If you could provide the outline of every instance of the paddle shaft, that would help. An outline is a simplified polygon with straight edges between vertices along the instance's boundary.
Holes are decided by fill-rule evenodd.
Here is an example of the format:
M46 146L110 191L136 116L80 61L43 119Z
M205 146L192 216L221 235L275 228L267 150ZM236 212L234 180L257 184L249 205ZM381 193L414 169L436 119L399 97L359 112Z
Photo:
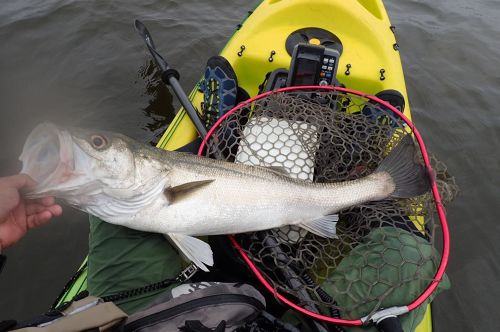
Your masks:
M149 32L142 22L135 20L135 28L144 40L157 66L161 72L162 81L166 84L171 86L174 92L193 123L198 133L203 140L207 136L207 131L200 119L198 113L183 90L179 83L179 73L174 69L170 68L166 61L157 51L154 43Z

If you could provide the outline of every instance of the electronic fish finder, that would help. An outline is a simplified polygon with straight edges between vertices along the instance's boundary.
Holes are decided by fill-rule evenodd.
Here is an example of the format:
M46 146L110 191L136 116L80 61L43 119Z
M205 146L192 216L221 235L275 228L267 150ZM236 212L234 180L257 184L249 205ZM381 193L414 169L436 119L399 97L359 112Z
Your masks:
M298 86L319 85L324 86L336 84L336 76L340 54L338 50L318 45L306 44L299 43L295 46L293 53L286 85L289 86Z
M288 86L315 86L340 85L336 78L337 71L340 54L339 49L330 48L323 46L303 43L299 43L293 48L292 57L289 70L282 68L276 69L267 76L259 92L270 91Z

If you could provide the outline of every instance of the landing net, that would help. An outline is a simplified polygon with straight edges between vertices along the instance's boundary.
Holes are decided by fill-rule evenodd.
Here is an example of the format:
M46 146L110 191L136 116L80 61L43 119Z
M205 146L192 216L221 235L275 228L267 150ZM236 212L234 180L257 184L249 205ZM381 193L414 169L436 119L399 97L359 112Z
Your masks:
M318 236L294 226L247 234L236 235L230 239L257 277L279 300L312 317L335 323L360 325L381 309L396 306L413 310L429 297L443 277L448 257L448 234L443 205L454 198L458 189L443 163L428 155L418 132L411 122L394 107L376 98L342 88L322 87L284 88L264 94L240 104L222 117L210 131L200 150L200 154L246 164L285 169L289 176L305 181L322 182L339 182L357 179L370 175L405 135L412 135L421 152L414 157L428 169L433 190L421 196L408 199L390 199L362 204L339 212L337 227L338 238L330 239ZM414 293L402 304L400 291L409 289Z

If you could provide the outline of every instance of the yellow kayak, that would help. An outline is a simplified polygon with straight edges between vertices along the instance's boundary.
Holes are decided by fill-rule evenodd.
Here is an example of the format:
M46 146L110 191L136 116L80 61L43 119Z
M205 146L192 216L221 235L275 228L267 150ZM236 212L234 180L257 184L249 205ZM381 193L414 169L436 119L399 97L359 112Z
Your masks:
M349 1L314 0L274 1L268 0L261 3L238 28L220 54L228 60L237 75L239 86L246 90L251 97L256 95L267 73L279 68L289 68L291 56L286 49L286 39L295 31L309 27L314 27L334 33L342 43L343 49L338 66L337 79L349 88L371 94L375 94L383 90L392 89L399 91L407 101L407 93L396 38L382 1L365 0ZM173 150L191 142L197 134L185 112L181 110L167 129L159 142L158 147ZM195 88L190 96L195 107L200 110L203 94ZM406 102L405 114L410 116L410 109Z
M227 59L232 66L237 76L239 86L247 91L251 98L257 94L266 74L278 68L289 68L292 57L286 49L286 41L293 32L310 27L322 29L333 33L342 43L342 54L339 59L337 75L337 80L349 88L374 95L383 90L398 90L405 100L404 114L411 119L411 114L397 41L382 0L333 1L329 0L266 0L261 3L239 26L220 54ZM160 140L157 146L164 149L175 150L193 141L198 135L185 111L181 109ZM429 305L423 320L415 330L419 332L432 331L431 309ZM189 96L197 110L202 110L203 93L196 86ZM307 42L316 43L318 38L313 35Z

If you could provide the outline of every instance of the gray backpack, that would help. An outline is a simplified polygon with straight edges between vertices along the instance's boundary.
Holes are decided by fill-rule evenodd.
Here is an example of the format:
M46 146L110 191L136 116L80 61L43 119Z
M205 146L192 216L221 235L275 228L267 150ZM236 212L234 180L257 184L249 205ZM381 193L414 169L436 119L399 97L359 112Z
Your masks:
M264 309L266 304L263 296L253 287L247 284L233 283L200 282L202 283L183 284L174 288L159 298L147 308L128 317L123 328L123 332L187 331L191 332L214 331L231 331L255 319Z

